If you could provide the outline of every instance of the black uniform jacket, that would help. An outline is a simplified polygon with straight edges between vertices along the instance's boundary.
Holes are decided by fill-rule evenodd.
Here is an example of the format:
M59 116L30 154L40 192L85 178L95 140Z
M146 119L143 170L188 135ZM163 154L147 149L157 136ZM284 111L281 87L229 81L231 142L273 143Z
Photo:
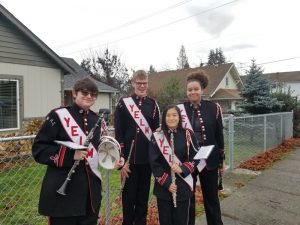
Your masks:
M222 114L220 106L210 101L205 100L201 100L199 107L200 115L198 114L197 110L195 110L190 102L185 102L184 105L188 117L192 126L197 139L200 146L215 145L215 147L210 155L206 161L207 165L207 169L213 169L217 168L220 162L223 161L224 155L224 142L223 131Z
M129 112L122 98L119 102L116 108L115 115L115 136L116 140L120 143L121 149L121 155L127 160L129 153L132 140L136 141L135 142L130 158L130 164L149 164L148 155L149 141L142 131L141 131ZM137 106L141 111L143 115L147 121L153 133L159 126L159 109L157 104L155 100L147 96L145 97L140 97L136 95L131 95L132 98Z
M168 190L172 182L171 173L171 169L168 163L164 157L154 137L153 136L149 148L149 152L150 164L155 180L154 189L154 193L158 198L166 200L172 200L172 193ZM194 165L197 165L198 161L196 163L193 159L196 153L193 146L198 150L198 145L193 131L185 129L176 129L174 132L174 152L178 159L181 161L182 165L180 166L183 172L180 175L184 178L193 172L196 167L194 169ZM177 195L176 200L180 201L189 199L192 195L193 191L185 181L176 174ZM190 134L190 148L187 147L187 130ZM170 131L164 132L170 144Z
M67 141L71 141L64 129L54 109L48 114L42 127L35 138L32 148L32 153L35 160L39 163L47 165L47 170L43 180L39 204L39 213L43 215L56 217L75 216L85 215L87 207L90 207L95 213L99 213L101 198L101 180L93 173L85 160L80 161L80 163L77 167L67 187L66 191L67 195L63 196L57 193L57 191L64 182L70 169L74 163L74 151L54 143L54 140ZM96 123L98 117L94 112L90 111L87 112L74 105L67 108L81 129L89 132ZM99 144L100 128L96 128L92 141L96 149ZM87 118L86 122L83 121Z

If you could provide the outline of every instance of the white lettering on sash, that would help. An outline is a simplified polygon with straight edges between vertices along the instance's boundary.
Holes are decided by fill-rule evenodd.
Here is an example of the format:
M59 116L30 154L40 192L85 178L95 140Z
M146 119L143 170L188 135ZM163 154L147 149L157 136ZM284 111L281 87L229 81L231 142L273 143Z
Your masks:
M170 166L172 165L170 164L176 163L180 165L182 165L181 161L180 161L176 155L174 155L174 162L172 162L172 153L171 148L163 132L155 132L153 135L163 156ZM183 179L189 186L191 189L192 191L193 189L193 179L190 173L188 176L184 178L180 176L179 177Z
M152 132L152 131L147 121L141 111L137 106L133 100L132 97L127 97L129 98L123 98L124 103L130 114L138 126L142 131L149 141L151 140Z
M190 122L185 109L184 104L179 104L177 105L180 110L181 114L182 124L183 128L187 128L191 130L193 130L192 127L191 123Z
M62 108L55 111L57 114L60 120L63 127L71 140L75 143L82 145L85 141L87 137L70 113L66 108ZM86 158L91 169L95 175L102 179L98 167L98 155L96 149L90 141L90 143L88 147L88 152Z

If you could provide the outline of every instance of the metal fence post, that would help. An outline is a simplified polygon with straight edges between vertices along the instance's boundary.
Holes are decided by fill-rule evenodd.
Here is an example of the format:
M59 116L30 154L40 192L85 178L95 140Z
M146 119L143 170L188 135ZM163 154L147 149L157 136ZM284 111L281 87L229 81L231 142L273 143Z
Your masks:
M110 225L110 179L109 181L110 176L110 172L109 170L105 170L105 205L106 203L105 208L105 225Z
M230 171L233 170L234 166L234 117L235 116L231 115L229 117L229 124L228 139L229 155L229 169Z
M264 118L264 153L267 149L267 118L265 114L263 118Z
M280 143L282 143L284 139L283 138L283 114L281 114L280 117L280 139L281 137Z

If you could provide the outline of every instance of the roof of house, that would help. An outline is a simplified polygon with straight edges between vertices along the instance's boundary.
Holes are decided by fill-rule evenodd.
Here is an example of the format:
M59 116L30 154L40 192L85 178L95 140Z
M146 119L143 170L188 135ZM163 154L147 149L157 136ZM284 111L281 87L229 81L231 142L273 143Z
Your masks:
M74 70L73 74L68 74L64 76L64 90L72 90L74 85L76 81L83 78L88 77L94 81L98 88L99 92L113 93L120 92L115 88L110 86L91 77L74 59L70 58L62 57L62 58L66 64L67 64Z
M300 81L300 71L294 71L290 72L285 72L267 73L262 75L267 79L271 81L285 82L289 82Z
M235 89L225 89L222 88L218 89L215 93L212 98L214 100L218 100L223 99L221 100L228 99L242 99L242 96L241 98L239 90Z
M19 30L26 36L44 52L52 59L54 60L63 71L66 75L66 73L72 74L73 72L72 68L71 68L51 49L41 40L32 32L21 22L12 14L1 4L0 5L0 13L7 19Z
M203 96L209 96L213 95L217 88L227 72L234 67L234 63L228 63L226 64L222 64L215 66L211 66L201 67L186 69L167 71L160 72L149 75L149 92L153 95L155 96L160 90L164 85L165 81L174 77L179 80L180 84L181 84L183 89L187 88L186 87L186 78L189 73L202 69L205 70L208 76L209 81L208 86L204 89ZM238 81L237 83L241 82L241 81L238 74L236 70L234 70L234 75Z

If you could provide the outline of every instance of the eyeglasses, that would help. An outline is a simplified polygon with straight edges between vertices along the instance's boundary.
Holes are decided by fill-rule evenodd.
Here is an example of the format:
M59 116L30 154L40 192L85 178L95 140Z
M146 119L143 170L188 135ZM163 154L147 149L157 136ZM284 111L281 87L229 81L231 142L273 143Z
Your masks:
M91 92L86 90L82 90L79 92L81 92L84 97L85 95L85 97L89 95L93 98L96 98L98 94L97 92Z
M148 82L135 82L136 85L140 86L144 85L144 86L148 85Z

